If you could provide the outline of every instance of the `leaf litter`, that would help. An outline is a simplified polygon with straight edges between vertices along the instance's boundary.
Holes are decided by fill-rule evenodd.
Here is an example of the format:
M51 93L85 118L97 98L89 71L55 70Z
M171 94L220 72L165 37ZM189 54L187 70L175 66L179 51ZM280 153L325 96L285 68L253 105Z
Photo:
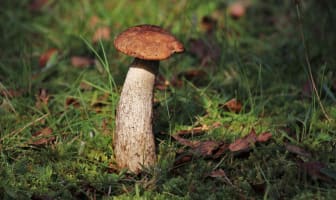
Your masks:
M32 138L31 138L29 143L30 145L39 146L43 146L51 143L55 141L56 140L56 136L53 135L53 130L51 128L47 127L38 131L33 134L32 133Z

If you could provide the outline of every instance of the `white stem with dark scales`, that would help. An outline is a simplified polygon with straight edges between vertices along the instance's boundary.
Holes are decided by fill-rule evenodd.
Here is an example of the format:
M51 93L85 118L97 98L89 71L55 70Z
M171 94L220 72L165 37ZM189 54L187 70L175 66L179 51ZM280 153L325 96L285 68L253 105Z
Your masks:
M114 137L114 152L116 161L120 168L128 168L131 172L138 173L144 167L153 166L156 162L155 142L152 127L153 105L153 91L156 74L158 70L159 61L150 61L138 59L136 58L131 65L126 77L121 94L117 109L116 124L116 129Z

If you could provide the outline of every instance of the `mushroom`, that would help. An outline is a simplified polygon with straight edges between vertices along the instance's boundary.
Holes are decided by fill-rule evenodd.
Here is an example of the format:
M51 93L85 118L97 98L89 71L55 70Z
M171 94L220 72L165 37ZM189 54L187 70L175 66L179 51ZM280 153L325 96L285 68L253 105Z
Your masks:
M127 168L132 172L139 173L142 167L146 167L153 166L156 162L155 142L152 127L153 103L153 93L155 77L158 72L159 61L169 58L173 53L185 51L183 45L173 36L168 32L157 26L151 25L139 25L130 28L118 35L114 41L114 45L116 49L125 54L135 58L128 71L122 90L117 108L116 121L116 128L113 142L115 158L117 163L120 168Z

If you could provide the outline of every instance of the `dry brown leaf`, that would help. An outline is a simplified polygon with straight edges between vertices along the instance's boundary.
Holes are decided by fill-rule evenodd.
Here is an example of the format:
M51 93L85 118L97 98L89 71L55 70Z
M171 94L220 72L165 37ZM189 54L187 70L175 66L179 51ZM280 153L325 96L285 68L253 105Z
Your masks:
M40 55L39 60L39 66L40 68L44 68L47 64L51 57L57 54L58 52L59 51L55 48L52 48L48 50Z
M244 137L236 140L235 142L230 144L229 147L230 151L234 152L239 151L245 151L250 149L250 147L254 145L256 141L257 136L253 128L250 133Z
M224 170L222 169L217 169L219 170L215 170L210 173L209 176L215 178L225 178L226 176L226 174Z
M212 34L215 30L217 27L217 20L215 19L210 16L205 16L202 18L201 25L202 30L208 34Z
M82 68L87 67L93 65L94 65L95 61L94 59L82 56L72 56L71 58L71 62L72 66L79 68Z
M184 136L192 136L201 135L205 133L207 131L221 127L223 125L219 122L214 122L213 124L209 126L210 125L205 125L194 127L190 129L185 130L181 130L175 133L175 135Z
M194 127L190 129L185 130L181 130L176 133L176 135L182 136L182 135L186 136L191 135L189 136L194 136L201 135L205 133L205 131L208 131L209 130L208 126L200 126L198 127Z
M200 142L198 141L193 141L183 138L178 135L172 135L173 138L181 144L186 146L191 147L193 148L198 147L198 146Z
M235 98L232 99L228 101L220 107L224 107L226 108L230 111L233 112L238 113L240 112L242 108L242 104Z
M265 132L263 133L262 133L258 135L256 140L258 141L256 142L266 142L270 139L272 138L272 134L269 132Z
M95 43L101 40L109 41L110 39L110 28L106 26L102 27L97 28L92 38L93 43Z
M42 129L37 132L33 134L32 135L32 139L30 140L30 144L33 145L37 146L41 146L52 143L53 142L56 140L56 137L52 135L53 131L51 128L47 127L43 129Z
M193 157L193 155L191 154L183 154L179 156L175 159L174 164L174 166L175 168L180 166L186 163L191 161Z
M311 156L311 154L309 152L302 148L298 146L290 144L286 143L288 144L285 144L285 148L288 152L293 153L298 155L303 156L307 158L310 158Z
M206 157L212 157L218 148L220 147L221 143L216 141L202 141L204 142L200 142L194 149L194 151L200 154L201 156Z
M67 107L72 106L75 108L79 108L80 107L80 103L76 98L72 97L67 97L65 101L65 108L69 108Z
M49 1L50 0L33 0L29 5L29 9L30 11L34 11L34 12L42 10L43 7L46 6Z
M223 143L222 143L217 150L212 156L213 159L217 159L223 156L225 152L229 149L229 144Z
M43 106L47 106L50 98L51 98L49 94L48 93L47 89L42 88L38 91L40 92L36 95L36 100L35 105L37 108L41 108Z

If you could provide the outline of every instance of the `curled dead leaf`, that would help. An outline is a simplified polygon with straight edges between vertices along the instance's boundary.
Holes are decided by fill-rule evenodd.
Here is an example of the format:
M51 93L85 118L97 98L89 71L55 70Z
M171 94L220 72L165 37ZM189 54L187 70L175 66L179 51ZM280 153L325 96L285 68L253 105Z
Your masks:
M240 112L242 108L242 104L235 98L234 98L219 106L222 107L223 107L227 109L231 112L239 113Z
M212 171L209 175L209 177L218 178L222 178L226 177L226 174L224 170L223 169L220 169Z
M210 16L205 16L202 18L201 25L202 30L203 30L208 34L210 34L214 32L217 27L217 20L213 18Z
M36 100L35 105L37 108L41 108L43 106L47 106L50 98L51 98L49 94L48 93L47 89L42 88L38 91L40 92L36 95Z
M71 62L72 66L79 68L84 68L95 64L95 60L94 59L82 56L72 56L71 58Z
M312 157L311 156L311 154L309 152L302 148L298 146L286 143L285 146L285 148L288 152L293 153L297 155L302 156L308 158Z
M58 51L56 48L53 48L49 49L45 52L40 55L39 60L39 67L42 68L46 67L47 65L47 64L52 57L57 55Z
M216 141L202 141L204 142L200 142L196 145L198 146L194 148L194 151L200 154L201 156L206 157L212 157L218 148L220 147L221 143Z
M175 135L184 136L192 136L201 135L205 133L207 131L221 127L223 125L219 122L214 122L213 124L209 125L204 125L191 128L192 129L181 130L175 133Z
M194 148L198 146L200 142L198 141L193 141L183 138L178 135L172 135L173 138L181 144L189 147L193 147Z
M49 144L55 141L56 139L56 137L52 135L53 131L51 128L47 127L45 128L40 130L33 134L32 133L32 138L29 143L29 144L37 146L41 146Z
M255 144L257 136L253 128L250 133L244 137L236 140L235 142L230 144L229 147L230 151L234 152L239 151L244 151L249 150L249 148L253 146Z
M256 142L266 142L270 139L272 138L272 133L268 132L263 132L265 133L262 133L258 135L256 140L258 141Z
M177 157L174 162L174 166L175 168L180 166L186 163L191 161L193 159L193 155L191 154L182 154L178 156Z
M238 139L234 142L229 145L229 147L230 151L234 152L241 151L248 151L256 142L260 142L259 143L268 141L272 136L273 135L269 132L266 132L262 133L257 136L257 135L253 127L249 134L242 138Z
M76 98L72 97L67 97L65 101L65 108L67 108L71 106L75 107L73 108L78 108L80 107L80 103Z

